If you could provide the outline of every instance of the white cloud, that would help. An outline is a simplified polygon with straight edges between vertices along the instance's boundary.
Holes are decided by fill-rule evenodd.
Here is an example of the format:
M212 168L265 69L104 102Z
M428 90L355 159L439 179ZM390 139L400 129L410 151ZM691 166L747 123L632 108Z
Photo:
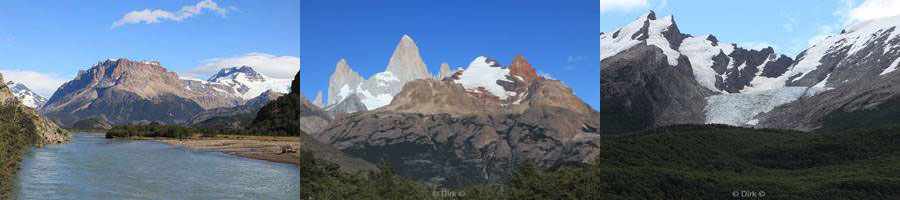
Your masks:
M808 46L812 46L827 38L828 37L836 34L835 30L837 29L833 27L837 26L835 25L821 25L819 28L819 33L815 35L808 40Z
M665 8L668 4L668 0L661 0L657 6L656 6L655 10L661 10Z
M761 41L760 42L754 41L744 41L742 42L737 42L738 45L743 48L750 49L760 50L769 47L771 47L778 50L777 46L769 42Z
M223 68L232 67L239 67L244 65L249 66L258 72L267 76L275 78L281 78L292 79L298 71L300 67L300 61L299 57L291 56L278 56L262 53L248 53L246 54L232 57L207 59L199 66L186 73L187 76L198 77L208 77L214 74Z
M152 10L148 9L132 11L126 14L120 19L112 23L112 28L122 26L128 24L138 24L142 23L149 24L159 23L163 20L170 20L179 22L192 16L202 14L204 10L209 10L217 13L223 17L225 17L229 9L233 10L237 9L232 6L227 9L220 7L212 0L205 0L193 5L183 6L180 10L173 12L157 9Z
M623 11L630 11L634 9L647 7L650 4L645 0L600 0L600 13L604 12L616 10Z
M5 81L11 81L24 84L32 90L42 96L49 99L56 90L63 84L69 80L62 77L57 74L36 72L32 71L16 70L0 69L0 73L2 73Z
M564 69L567 71L574 69L576 66L578 64L582 62L587 61L587 57L583 55L578 55L576 56L568 56L566 61L567 65Z
M788 20L788 22L784 24L783 25L784 30L788 32L792 32L794 31L796 26L799 25L799 21L795 18L793 17L789 17Z
M555 78L548 73L546 73L542 71L538 71L538 76L544 77L548 79L555 80L559 80Z
M900 15L900 1L896 0L866 0L860 4L856 7L849 10L846 14L849 23L876 19L880 18L889 17Z

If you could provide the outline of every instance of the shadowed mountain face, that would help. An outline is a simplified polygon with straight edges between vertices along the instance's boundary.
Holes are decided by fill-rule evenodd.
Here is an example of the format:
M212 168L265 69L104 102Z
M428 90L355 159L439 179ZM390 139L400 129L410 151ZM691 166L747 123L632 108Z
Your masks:
M533 68L520 56L508 69L489 59L477 58L469 68L468 75L463 71L442 81L430 79L413 81L405 84L402 91L395 96L390 104L373 111L353 113L336 119L321 132L311 134L321 141L332 145L345 152L372 162L387 158L399 172L434 183L451 186L488 182L500 182L507 180L515 164L524 160L531 160L543 167L551 167L567 162L589 162L595 155L596 143L599 139L599 114L573 95L570 89L558 81L535 76ZM481 83L467 82L478 70L499 72L500 76L478 77ZM509 95L502 99L484 87L502 90Z
M241 129L248 128L262 107L271 102L284 95L283 93L276 92L272 90L268 90L257 97L249 100L245 104L233 107L208 109L194 115L187 124L191 126L198 127L218 128Z

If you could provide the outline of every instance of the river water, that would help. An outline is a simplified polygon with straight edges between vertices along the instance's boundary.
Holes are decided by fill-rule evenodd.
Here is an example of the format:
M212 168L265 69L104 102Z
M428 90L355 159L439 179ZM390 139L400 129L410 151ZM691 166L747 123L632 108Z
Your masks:
M299 169L294 165L249 159L216 152L195 152L188 149L157 142L116 139L106 139L102 133L75 133L70 144L51 145L41 148L32 148L24 158L18 175L17 194L20 199L290 199L294 200L299 199Z

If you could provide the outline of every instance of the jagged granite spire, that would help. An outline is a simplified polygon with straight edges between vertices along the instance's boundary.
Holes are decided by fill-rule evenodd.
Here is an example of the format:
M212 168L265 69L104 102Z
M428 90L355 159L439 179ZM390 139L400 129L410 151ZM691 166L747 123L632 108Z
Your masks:
M423 79L430 78L430 74L427 69L427 67L420 55L418 48L412 39L407 35L403 35L400 41L396 47L391 57L388 65L386 71L393 73L403 83L417 79Z
M441 80L452 75L454 73L450 71L448 63L445 62L441 64L439 73L436 77L437 80Z
M350 90L365 79L357 72L350 68L345 59L340 59L336 65L334 73L330 76L328 91L327 90L328 98L328 105L337 104L347 96L339 96L342 87L347 86L346 90Z
M321 108L324 107L323 94L322 90L318 91L316 96L313 102L313 104Z

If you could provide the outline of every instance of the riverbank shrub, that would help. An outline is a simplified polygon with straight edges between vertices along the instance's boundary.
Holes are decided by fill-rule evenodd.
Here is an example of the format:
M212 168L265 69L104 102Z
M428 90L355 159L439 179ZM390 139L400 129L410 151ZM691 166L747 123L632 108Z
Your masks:
M32 121L29 120L23 108L8 104L0 103L0 199L13 199L12 195L15 183L16 174L20 165L21 160L28 148L37 142L39 137Z

